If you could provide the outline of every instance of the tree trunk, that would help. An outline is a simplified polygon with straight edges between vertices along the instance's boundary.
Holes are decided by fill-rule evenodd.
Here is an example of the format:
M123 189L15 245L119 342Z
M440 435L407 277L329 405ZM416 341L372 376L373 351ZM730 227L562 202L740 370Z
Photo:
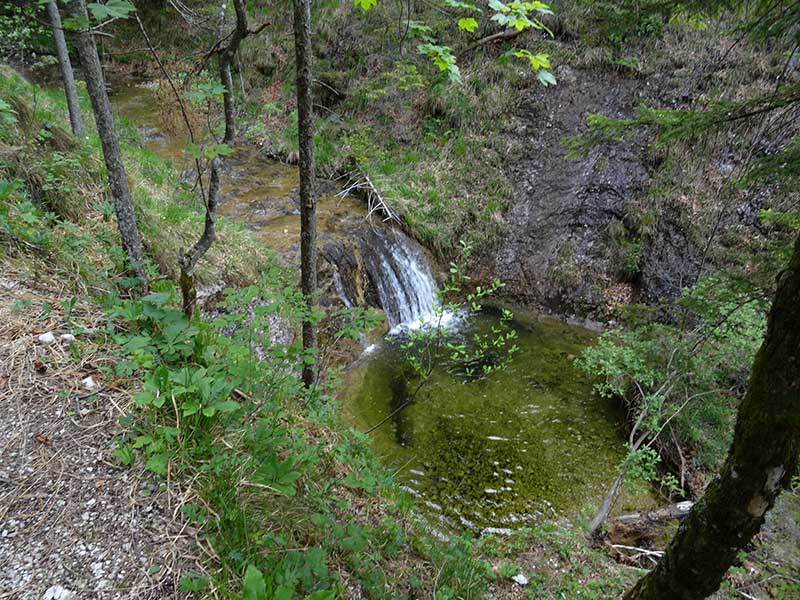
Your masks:
M242 41L248 34L248 23L246 9L243 0L233 0L234 9L236 14L236 24L229 43L220 49L218 56L220 79L224 88L223 97L225 125L224 144L231 144L235 136L235 116L234 91L231 70L231 66ZM222 40L224 25L224 18L225 2L221 9L221 15L219 35Z
M310 0L294 0L294 25L299 141L300 198L301 206L301 288L305 298L309 313L304 320L302 335L304 352L315 353L317 346L317 332L312 313L315 307L317 286L316 209L313 108L312 93L311 56L311 27ZM302 377L306 386L311 386L314 381L314 367L310 364L304 364Z
M608 516L621 489L630 463L630 458L622 466L618 475L612 485L599 509L592 519L589 525L589 534L593 536L596 535Z
M51 22L56 50L65 92L71 126L74 135L81 138L86 134L81 113L79 99L62 25L59 11L55 0L50 0L47 4L47 11Z
M709 486L704 496L680 527L664 556L654 570L643 578L625 596L625 600L693 600L707 597L718 589L725 574L739 552L759 530L782 488L787 486L796 468L800 449L800 240L798 238L789 267L779 275L775 300L770 311L766 337L755 359L746 395L739 409L733 442L727 459L719 475Z
M233 141L235 136L235 117L234 94L230 60L226 51L219 54L219 63L220 79L224 88L223 97L225 128L223 142L230 145Z
M146 276L144 271L142 243L137 225L129 184L113 119L102 70L93 34L89 27L82 27L77 34L77 50L82 65L106 164L109 183L114 201L116 215L123 247L127 254L131 269L146 283ZM84 20L89 20L84 0L71 0L68 6L71 16Z
M183 302L183 310L187 317L191 318L195 310L197 297L194 274L195 268L200 259L204 256L216 239L216 212L219 202L220 178L221 159L217 155L211 160L209 189L206 203L205 224L204 231L192 248L185 252L180 260L180 284Z

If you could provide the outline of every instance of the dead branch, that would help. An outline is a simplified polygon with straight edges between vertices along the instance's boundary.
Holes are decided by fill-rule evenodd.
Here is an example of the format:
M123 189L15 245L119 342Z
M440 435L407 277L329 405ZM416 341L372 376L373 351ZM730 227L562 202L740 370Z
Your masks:
M458 53L458 58L460 58L479 47L495 42L508 40L516 38L521 32L521 31L514 29L506 29L506 30L492 34L478 40Z
M337 195L337 197L343 197L351 194L354 192L359 192L365 196L368 208L367 218L371 217L373 213L378 212L384 214L383 222L393 221L399 224L401 220L396 210L391 207L366 173L361 172L350 176L346 185Z

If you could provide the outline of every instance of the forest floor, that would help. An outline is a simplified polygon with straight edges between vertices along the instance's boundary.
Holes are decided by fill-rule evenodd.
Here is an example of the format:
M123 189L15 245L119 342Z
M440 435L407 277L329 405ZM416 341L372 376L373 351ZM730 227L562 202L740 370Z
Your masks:
M119 418L127 414L131 401L131 381L108 379L103 368L119 359L102 341L99 309L80 300L72 304L72 295L63 289L51 288L26 280L24 271L6 270L0 281L0 518L0 598L62 600L84 598L176 598L181 572L203 570L193 542L196 531L182 522L179 508L188 496L182 483L162 479L140 467L123 468L113 456L114 436L120 432Z

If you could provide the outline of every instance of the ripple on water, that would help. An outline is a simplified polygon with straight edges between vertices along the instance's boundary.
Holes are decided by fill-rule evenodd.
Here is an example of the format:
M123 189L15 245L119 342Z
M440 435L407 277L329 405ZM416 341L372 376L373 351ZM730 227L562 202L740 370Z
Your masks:
M510 367L483 379L467 381L442 369L436 369L420 398L372 435L378 455L396 471L404 489L421 500L419 509L441 528L479 532L502 531L555 515L577 518L583 510L597 506L616 474L616 467L624 457L624 442L618 429L620 415L607 401L593 397L587 377L571 365L572 358L594 340L595 333L561 323L547 321L516 325L520 350ZM376 423L405 401L410 385L399 342L387 339L352 371L346 385L345 408L355 426L362 430ZM487 331L498 322L494 316L480 315L460 324L457 335L466 340L476 330ZM649 497L623 496L619 508L636 508L652 503Z

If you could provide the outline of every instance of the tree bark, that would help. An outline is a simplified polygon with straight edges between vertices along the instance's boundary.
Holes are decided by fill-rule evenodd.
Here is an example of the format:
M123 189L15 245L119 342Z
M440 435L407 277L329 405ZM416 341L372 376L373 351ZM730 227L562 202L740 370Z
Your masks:
M235 136L235 114L234 93L231 69L232 63L242 41L248 34L248 23L246 10L243 0L233 0L234 9L236 14L236 24L229 43L220 49L218 58L220 79L224 88L223 97L225 125L224 143L231 144ZM219 33L222 38L222 26Z
M311 25L310 0L294 0L294 18L293 22L295 42L297 101L298 111L300 191L301 213L301 287L309 313L303 321L302 334L304 352L315 353L317 346L317 332L312 313L316 304L317 276L315 160L311 62ZM313 364L304 364L302 378L306 386L312 386L315 377Z
M208 197L206 202L205 225L202 235L192 247L184 253L180 260L180 281L183 303L183 311L190 319L195 311L197 297L194 274L195 268L200 259L204 256L216 239L216 212L219 202L220 178L221 159L216 155L211 161Z
M78 31L76 44L80 60L82 65L100 139L112 194L123 248L127 254L131 269L146 283L146 276L144 270L142 244L136 220L130 188L114 123L101 65L92 31L87 25ZM70 0L68 7L71 16L80 19L89 20L84 0Z
M219 57L219 73L221 82L224 88L223 96L223 100L225 127L223 142L230 145L233 141L235 137L235 115L234 94L230 60L224 50Z
M727 459L720 473L709 486L704 496L680 527L664 556L654 570L643 578L625 596L625 600L693 600L707 597L718 589L725 574L739 552L759 530L782 488L786 487L796 469L800 447L800 237L789 265L779 276L775 300L770 311L766 336L755 359L746 395L739 409L733 442Z
M47 11L51 22L56 50L66 97L70 122L73 134L78 137L83 137L85 132L76 85L64 34L59 11L55 0L50 0L47 4Z

